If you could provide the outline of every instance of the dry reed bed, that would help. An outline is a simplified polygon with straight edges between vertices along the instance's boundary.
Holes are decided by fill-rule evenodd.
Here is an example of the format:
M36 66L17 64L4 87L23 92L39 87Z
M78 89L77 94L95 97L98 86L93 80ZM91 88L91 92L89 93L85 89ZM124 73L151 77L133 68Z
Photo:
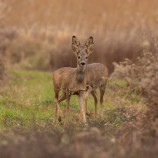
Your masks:
M110 1L99 1L95 0L91 1L78 1L68 0L66 3L62 0L58 1L54 0L50 2L49 0L44 1L40 0L29 1L7 0L0 4L1 8L3 27L7 32L12 30L12 37L14 34L14 39L7 46L7 58L17 62L24 62L24 67L28 67L36 69L55 69L64 66L76 66L75 58L71 51L71 37L74 33L81 39L87 39L89 35L94 37L95 46L95 53L91 57L89 62L100 62L106 64L111 72L113 69L112 62L114 61L118 62L127 57L133 60L139 55L146 40L149 39L152 33L157 34L156 30L157 26L157 16L158 12L156 7L158 2L154 0L150 1L127 1L123 0L117 1L116 0ZM45 59L44 64L40 61ZM33 58L29 59L26 58Z

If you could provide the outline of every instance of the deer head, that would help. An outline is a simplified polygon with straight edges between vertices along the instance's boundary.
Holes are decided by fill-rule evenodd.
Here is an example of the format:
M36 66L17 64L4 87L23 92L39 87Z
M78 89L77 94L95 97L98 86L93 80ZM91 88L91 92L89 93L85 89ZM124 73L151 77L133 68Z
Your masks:
M75 54L77 58L77 67L81 70L85 70L87 63L89 55L92 53L94 48L93 37L91 37L86 41L85 45L81 45L79 41L76 36L72 36L72 49Z

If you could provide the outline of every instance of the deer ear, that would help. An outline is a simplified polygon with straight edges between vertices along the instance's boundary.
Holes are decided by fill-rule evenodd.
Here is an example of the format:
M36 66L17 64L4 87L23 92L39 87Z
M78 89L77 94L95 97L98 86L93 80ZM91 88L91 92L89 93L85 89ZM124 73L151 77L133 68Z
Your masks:
M85 44L87 47L92 44L94 44L93 39L93 37L89 37L89 38L86 42Z
M79 52L79 48L77 47L81 44L80 43L76 36L72 36L72 48L73 52L77 55Z
M72 44L73 44L77 46L81 45L80 44L80 43L76 36L72 36Z
M78 46L77 46L74 44L72 44L72 49L73 51L76 55L79 54L79 50Z
M85 44L85 45L87 48L87 54L89 55L93 52L94 48L93 37L90 37Z

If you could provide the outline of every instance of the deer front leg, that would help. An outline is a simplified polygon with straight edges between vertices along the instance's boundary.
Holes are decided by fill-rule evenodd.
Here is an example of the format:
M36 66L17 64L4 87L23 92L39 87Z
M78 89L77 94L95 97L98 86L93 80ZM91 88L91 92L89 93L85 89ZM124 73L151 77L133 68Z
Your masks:
M56 119L57 117L60 122L61 120L62 112L59 104L58 99L56 99L56 109L55 111Z
M60 107L60 102L65 99L63 98L67 98L64 96L66 96L63 92L62 94L58 99L59 91L55 91L55 103L56 101L55 110L55 115L58 120L61 121L62 111Z
M85 99L85 107L86 115L89 116L90 116L90 112L88 111L88 107L87 103L88 99L89 98Z
M82 90L79 94L78 100L79 98L80 111L83 122L86 123L86 119L84 105L84 101L85 101L84 97L84 93Z
M89 94L93 92L93 88L91 86L87 85L87 88L85 92L84 93L84 97L86 109L86 115L90 116L90 113L88 111L87 101L88 101Z

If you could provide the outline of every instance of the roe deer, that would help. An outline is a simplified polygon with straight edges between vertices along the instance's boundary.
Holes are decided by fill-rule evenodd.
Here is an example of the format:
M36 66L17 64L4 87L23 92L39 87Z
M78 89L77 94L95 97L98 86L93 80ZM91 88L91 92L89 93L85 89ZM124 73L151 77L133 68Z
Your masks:
M105 91L107 81L108 77L108 71L106 67L102 64L98 63L94 63L92 64L88 64L86 70L86 84L91 86L92 88L93 86L93 92L91 89L91 93L94 99L95 103L95 117L97 113L97 104L98 100L96 96L95 89L99 87L100 91L100 97L101 111L101 115L103 115L103 98ZM67 75L62 75L63 71L66 74L68 70L69 68L66 68L67 70L64 70L65 68L61 68L61 69L55 71L53 76L54 88L55 89L58 91L62 90L62 94L58 99L58 101L59 103L67 98L66 102L67 106L67 110L69 110L69 105L70 97L69 93L67 96L66 90L63 85L66 83L72 82L71 77L70 77ZM74 52L76 51L80 51L80 44L76 45L74 50L74 44L72 41L72 47ZM92 51L91 48L92 50L94 46L93 42L93 38L91 37L92 42L90 46L89 44L89 50ZM88 97L85 98L86 104L86 112L88 112L87 107L87 101ZM73 94L79 94L76 92L74 93L70 93ZM79 42L76 37L76 41L77 40L79 44ZM87 40L86 47L88 43L88 41ZM88 95L90 91L88 91L87 93ZM79 74L78 76L80 76Z
M72 38L72 49L75 54L77 58L77 68L68 67L64 67L57 70L53 73L53 80L55 96L56 104L56 115L58 118L59 119L61 114L60 103L62 100L66 99L67 107L69 107L70 98L71 94L78 94L79 96L80 111L83 118L83 121L86 122L84 107L84 101L87 100L88 95L91 91L91 88L88 88L91 86L88 86L86 81L87 69L87 63L88 57L93 51L94 44L93 42L93 38L91 37L88 39L84 46L80 45L80 43L78 39L74 36ZM62 91L62 94L59 98L59 92Z

